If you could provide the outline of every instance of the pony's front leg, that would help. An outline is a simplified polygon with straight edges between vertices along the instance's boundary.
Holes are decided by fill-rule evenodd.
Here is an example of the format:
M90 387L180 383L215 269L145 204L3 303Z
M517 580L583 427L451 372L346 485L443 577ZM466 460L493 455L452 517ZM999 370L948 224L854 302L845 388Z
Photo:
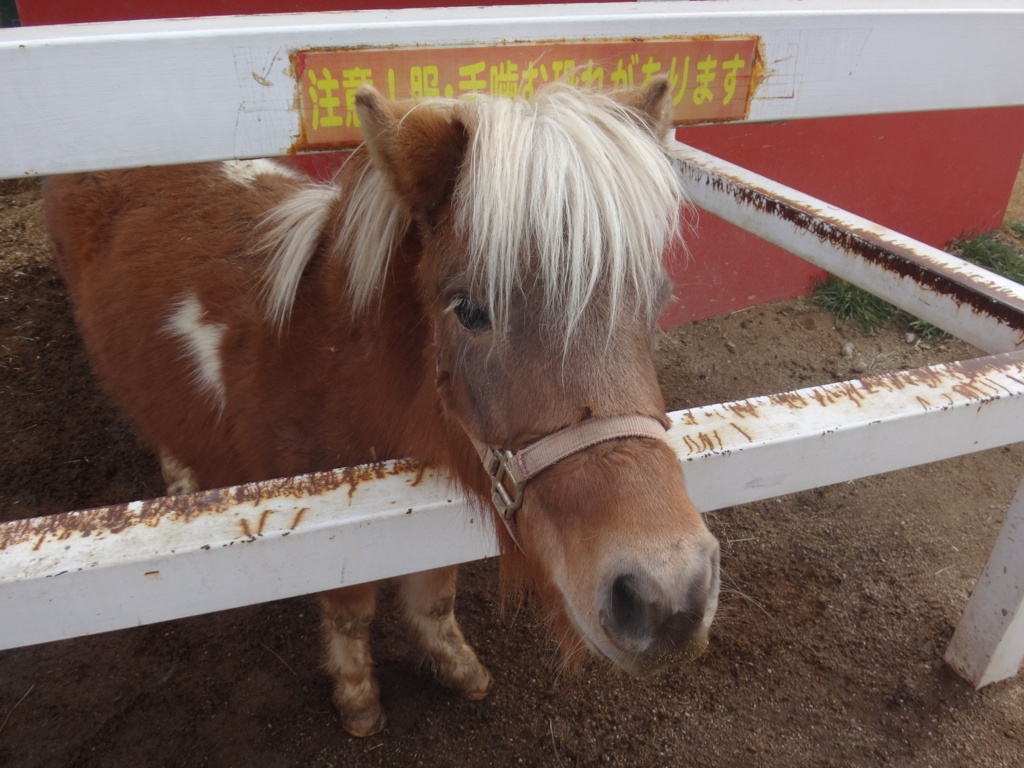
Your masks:
M170 452L161 447L159 454L162 475L166 485L166 495L173 496L193 493L200 490L199 483L193 470L179 462Z
M399 579L399 598L405 619L425 662L429 665L440 682L474 700L482 699L488 693L491 683L491 675L478 659L474 651L466 642L454 615L457 566L410 574Z
M327 655L326 666L334 681L333 701L339 713L343 727L353 736L364 737L378 732L386 725L386 717L380 705L379 687L374 675L369 643L370 626L376 607L377 584L370 583L321 592L322 630Z

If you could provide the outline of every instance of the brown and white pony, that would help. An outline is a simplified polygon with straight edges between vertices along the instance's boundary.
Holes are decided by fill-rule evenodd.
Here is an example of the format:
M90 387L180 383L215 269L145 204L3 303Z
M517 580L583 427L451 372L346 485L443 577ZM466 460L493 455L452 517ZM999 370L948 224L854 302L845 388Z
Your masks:
M367 86L356 97L365 140L330 184L318 184L266 159L55 177L45 184L47 226L96 372L147 442L159 451L172 494L412 455L449 473L485 504L495 499L516 538L497 525L512 572L530 576L569 649L584 644L632 673L644 673L701 653L718 600L718 545L687 496L678 460L663 439L664 407L651 359L653 328L671 288L660 259L680 227L681 183L660 142L668 127L668 82L659 78L645 88L609 96L555 84L529 98L392 103ZM322 594L323 632L341 724L354 735L369 735L385 725L367 641L378 585L365 583ZM455 567L398 578L400 603L414 640L441 682L476 700L487 693L492 679L465 641L454 616Z

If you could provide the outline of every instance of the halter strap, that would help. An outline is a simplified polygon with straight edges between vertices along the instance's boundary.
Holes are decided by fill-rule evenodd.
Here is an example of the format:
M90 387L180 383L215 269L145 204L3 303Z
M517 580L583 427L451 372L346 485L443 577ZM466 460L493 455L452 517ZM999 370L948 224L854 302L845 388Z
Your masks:
M641 437L667 441L666 429L658 419L649 416L628 415L586 420L562 429L544 437L518 451L493 448L474 440L474 444L491 481L491 498L517 545L518 541L514 527L514 514L522 504L525 486L529 480L566 458L603 442L626 437Z

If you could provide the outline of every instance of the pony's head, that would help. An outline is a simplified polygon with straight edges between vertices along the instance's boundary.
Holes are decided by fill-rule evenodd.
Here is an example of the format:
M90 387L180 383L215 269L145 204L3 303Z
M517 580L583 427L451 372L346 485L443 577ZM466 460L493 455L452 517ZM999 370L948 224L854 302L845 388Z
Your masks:
M648 426L637 434L604 438L545 467L531 479L510 513L519 541L507 547L531 575L559 622L569 648L577 637L627 670L644 672L699 653L705 645L718 594L718 545L687 496L678 459L660 437L665 408L652 364L652 337L658 315L672 290L661 257L679 231L684 195L679 176L660 144L669 126L668 81L658 78L645 88L609 96L557 84L541 89L531 99L476 98L397 105L365 86L355 98L370 160L361 183L369 190L382 187L400 204L384 244L351 268L352 298L367 303L409 226L421 245L416 281L432 338L427 364L448 422L459 427L487 463L496 450L517 451L552 433L577 424L600 427L609 419L634 415ZM465 482L485 493L491 492L485 474L476 467Z

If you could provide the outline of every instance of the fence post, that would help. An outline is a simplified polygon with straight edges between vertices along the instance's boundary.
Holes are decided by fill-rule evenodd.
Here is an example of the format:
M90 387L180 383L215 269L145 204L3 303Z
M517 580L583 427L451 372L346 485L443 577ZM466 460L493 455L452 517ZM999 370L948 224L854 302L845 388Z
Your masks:
M975 587L945 655L946 662L978 688L1016 675L1024 658L1024 556L1021 549L1024 544L1024 479L1021 481L984 570Z

